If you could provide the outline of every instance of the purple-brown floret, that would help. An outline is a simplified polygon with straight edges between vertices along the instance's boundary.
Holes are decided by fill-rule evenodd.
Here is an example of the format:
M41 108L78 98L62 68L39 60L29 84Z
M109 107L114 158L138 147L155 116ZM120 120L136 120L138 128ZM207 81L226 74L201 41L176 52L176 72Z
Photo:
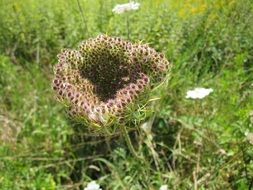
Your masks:
M169 64L164 55L145 45L137 44L132 43L117 37L111 37L104 35L99 35L98 37L87 40L80 44L78 50L74 50L64 49L58 56L58 63L55 67L54 72L55 76L53 82L53 88L56 92L59 99L65 102L69 108L71 116L75 118L84 118L97 123L105 123L108 116L115 116L122 115L127 106L138 98L139 94L143 92L146 87L150 87L161 79L161 77L168 70Z

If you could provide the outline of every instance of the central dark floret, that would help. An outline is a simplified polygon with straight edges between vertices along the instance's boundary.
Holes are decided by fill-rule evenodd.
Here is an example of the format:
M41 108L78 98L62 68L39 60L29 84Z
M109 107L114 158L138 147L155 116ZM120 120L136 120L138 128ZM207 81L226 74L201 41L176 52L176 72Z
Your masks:
M53 88L57 93L60 100L64 101L69 108L72 116L80 118L87 118L90 120L101 123L106 122L106 118L111 115L116 115L121 114L124 109L127 105L135 100L145 87L150 86L161 78L161 75L167 71L169 64L164 55L145 45L137 44L133 44L127 41L117 38L101 35L96 38L87 40L80 45L78 50L63 50L59 56L59 62L55 67L55 78L53 82Z
M88 79L95 87L94 91L95 93L101 101L106 101L114 98L118 90L119 90L131 82L135 83L136 81L137 72L130 71L127 66L126 57L124 60L124 52L116 54L113 54L114 52L106 47L105 44L103 44L105 47L97 52L97 57L93 56L87 59L86 64L80 69L80 73L82 77Z

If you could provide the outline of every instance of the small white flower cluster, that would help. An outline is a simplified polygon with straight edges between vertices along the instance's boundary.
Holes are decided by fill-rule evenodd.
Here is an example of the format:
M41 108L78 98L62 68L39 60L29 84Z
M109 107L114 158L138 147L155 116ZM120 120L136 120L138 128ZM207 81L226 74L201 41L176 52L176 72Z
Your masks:
M87 185L88 186L83 189L85 190L101 190L103 189L99 187L101 186L94 181L89 182Z
M138 10L140 5L140 4L136 2L132 2L131 0L131 2L123 4L118 4L114 7L112 11L117 14L121 14L128 11L134 10Z
M207 96L212 92L213 92L213 89L209 88L210 89L202 88L194 88L196 89L187 91L187 93L186 98L197 99L202 99Z
M143 123L140 127L145 133L150 134L151 133L152 123L153 122L147 122Z
M168 190L168 185L163 185L158 189L161 190Z
M249 116L250 122L253 123L253 109L251 112L250 110Z
M253 144L253 133L251 132L245 132L246 139L252 146Z

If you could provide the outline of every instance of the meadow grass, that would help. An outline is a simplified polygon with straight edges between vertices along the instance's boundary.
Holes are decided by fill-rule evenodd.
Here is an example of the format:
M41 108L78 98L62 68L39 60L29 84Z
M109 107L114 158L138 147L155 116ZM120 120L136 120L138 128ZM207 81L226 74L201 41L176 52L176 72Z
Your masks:
M95 180L105 189L157 189L164 184L168 185L168 189L253 189L253 143L246 135L253 132L253 73L253 3L249 0L181 0L177 1L167 0L140 0L140 10L118 15L112 14L112 8L117 4L126 1L108 0L62 0L0 0L0 148L0 189L77 189L85 187L88 182ZM102 33L129 39L135 42L141 41L164 53L173 66L165 81L152 95L153 102L150 106L154 113L146 119L152 127L151 132L142 131L138 120L132 121L134 129L129 134L135 150L141 159L138 159L131 154L121 133L116 133L109 136L96 136L68 118L62 105L57 102L51 87L51 81L53 77L53 65L57 63L57 55L62 48L76 48L81 41ZM198 86L214 89L213 93L201 100L185 99L186 92ZM129 20L128 31L126 27L127 16Z

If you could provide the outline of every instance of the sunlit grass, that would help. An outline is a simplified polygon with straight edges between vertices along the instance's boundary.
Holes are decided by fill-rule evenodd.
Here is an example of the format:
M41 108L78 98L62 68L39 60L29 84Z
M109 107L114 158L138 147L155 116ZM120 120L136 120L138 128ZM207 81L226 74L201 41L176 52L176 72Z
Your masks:
M129 135L137 155L142 159L137 159L131 154L120 131L107 136L95 135L69 119L61 105L56 102L51 86L53 75L52 67L58 61L56 56L62 48L72 48L77 46L80 41L101 33L124 38L128 37L125 15L116 15L111 11L115 5L126 1L79 0L80 6L76 0L61 1L41 0L8 1L0 1L0 145L0 189L77 189L84 186L94 179L104 189L158 189L162 185L168 185L168 189L250 189L253 185L253 147L246 135L251 132L253 127L251 115L253 104L252 86L253 5L250 0L230 1L225 0L217 1L202 0L178 1L163 0L147 1L140 1L140 9L128 14L130 35L131 40L135 42L141 41L161 52L165 53L167 58L173 65L171 73L167 75L163 84L151 92L149 106L153 112L143 116L141 110L132 113L137 119L132 121ZM200 100L186 99L186 92L197 87L212 88L214 92ZM152 130L148 132L143 130L138 119L145 117Z

